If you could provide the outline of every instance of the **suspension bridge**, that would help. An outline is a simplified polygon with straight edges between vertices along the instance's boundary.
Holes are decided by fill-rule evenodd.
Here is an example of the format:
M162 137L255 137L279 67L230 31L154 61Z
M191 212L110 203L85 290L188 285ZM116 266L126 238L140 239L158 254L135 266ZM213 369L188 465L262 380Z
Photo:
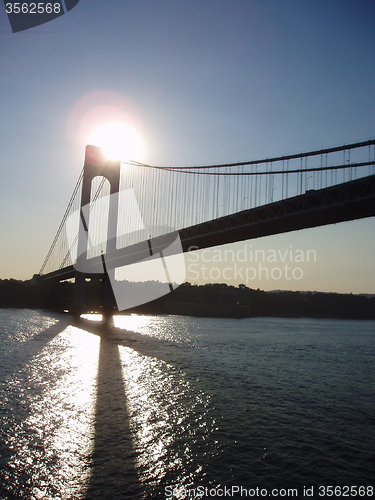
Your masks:
M38 274L34 276L34 281L47 283L75 278L76 293L75 298L76 305L84 306L83 289L86 278L104 276L122 267L145 259L169 246L177 233L182 245L174 251L186 252L286 232L375 216L375 139L342 146L265 159L224 164L195 166L154 166L133 161L107 160L100 148L87 146L84 166L50 249Z

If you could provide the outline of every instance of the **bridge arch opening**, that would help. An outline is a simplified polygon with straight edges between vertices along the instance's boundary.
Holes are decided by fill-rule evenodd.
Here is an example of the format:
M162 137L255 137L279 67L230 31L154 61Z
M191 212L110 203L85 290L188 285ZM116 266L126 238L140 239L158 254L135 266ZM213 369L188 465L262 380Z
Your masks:
M105 253L107 248L107 240L109 213L110 193L110 181L105 177L98 175L93 178L91 182L88 234L87 258L92 258Z

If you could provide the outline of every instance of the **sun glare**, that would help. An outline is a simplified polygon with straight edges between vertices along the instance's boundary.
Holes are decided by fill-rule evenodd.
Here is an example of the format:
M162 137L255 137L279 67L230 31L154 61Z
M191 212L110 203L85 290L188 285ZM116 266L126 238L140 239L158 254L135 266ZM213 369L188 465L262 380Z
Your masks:
M142 143L139 135L134 129L122 123L110 123L99 128L92 134L90 142L92 144L102 148L108 159L129 159L137 161L141 161L142 149Z

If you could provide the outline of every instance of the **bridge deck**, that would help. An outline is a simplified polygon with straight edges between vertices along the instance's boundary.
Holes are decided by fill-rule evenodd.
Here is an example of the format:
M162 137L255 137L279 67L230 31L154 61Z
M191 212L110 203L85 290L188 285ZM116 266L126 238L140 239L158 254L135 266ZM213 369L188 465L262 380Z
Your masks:
M287 232L375 216L375 175L367 177L319 190L311 190L302 195L286 199L199 224L179 231L183 252L200 249ZM147 241L118 250L111 260L112 267L119 267L140 261L150 256ZM58 280L64 280L74 278L75 272L73 265L39 277L41 281ZM153 248L165 247L165 237L153 238ZM95 266L95 260L99 258L91 258ZM95 276L87 273L88 277Z

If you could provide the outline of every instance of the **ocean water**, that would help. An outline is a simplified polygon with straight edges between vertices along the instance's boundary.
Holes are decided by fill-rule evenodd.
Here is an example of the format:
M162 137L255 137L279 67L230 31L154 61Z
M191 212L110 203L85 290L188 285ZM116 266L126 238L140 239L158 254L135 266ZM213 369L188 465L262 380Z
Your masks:
M272 318L220 319L177 316L116 316L111 322L103 323L96 318L75 320L68 316L39 310L0 310L0 399L1 421L0 462L0 499L69 499L238 498L308 498L375 497L375 322Z

